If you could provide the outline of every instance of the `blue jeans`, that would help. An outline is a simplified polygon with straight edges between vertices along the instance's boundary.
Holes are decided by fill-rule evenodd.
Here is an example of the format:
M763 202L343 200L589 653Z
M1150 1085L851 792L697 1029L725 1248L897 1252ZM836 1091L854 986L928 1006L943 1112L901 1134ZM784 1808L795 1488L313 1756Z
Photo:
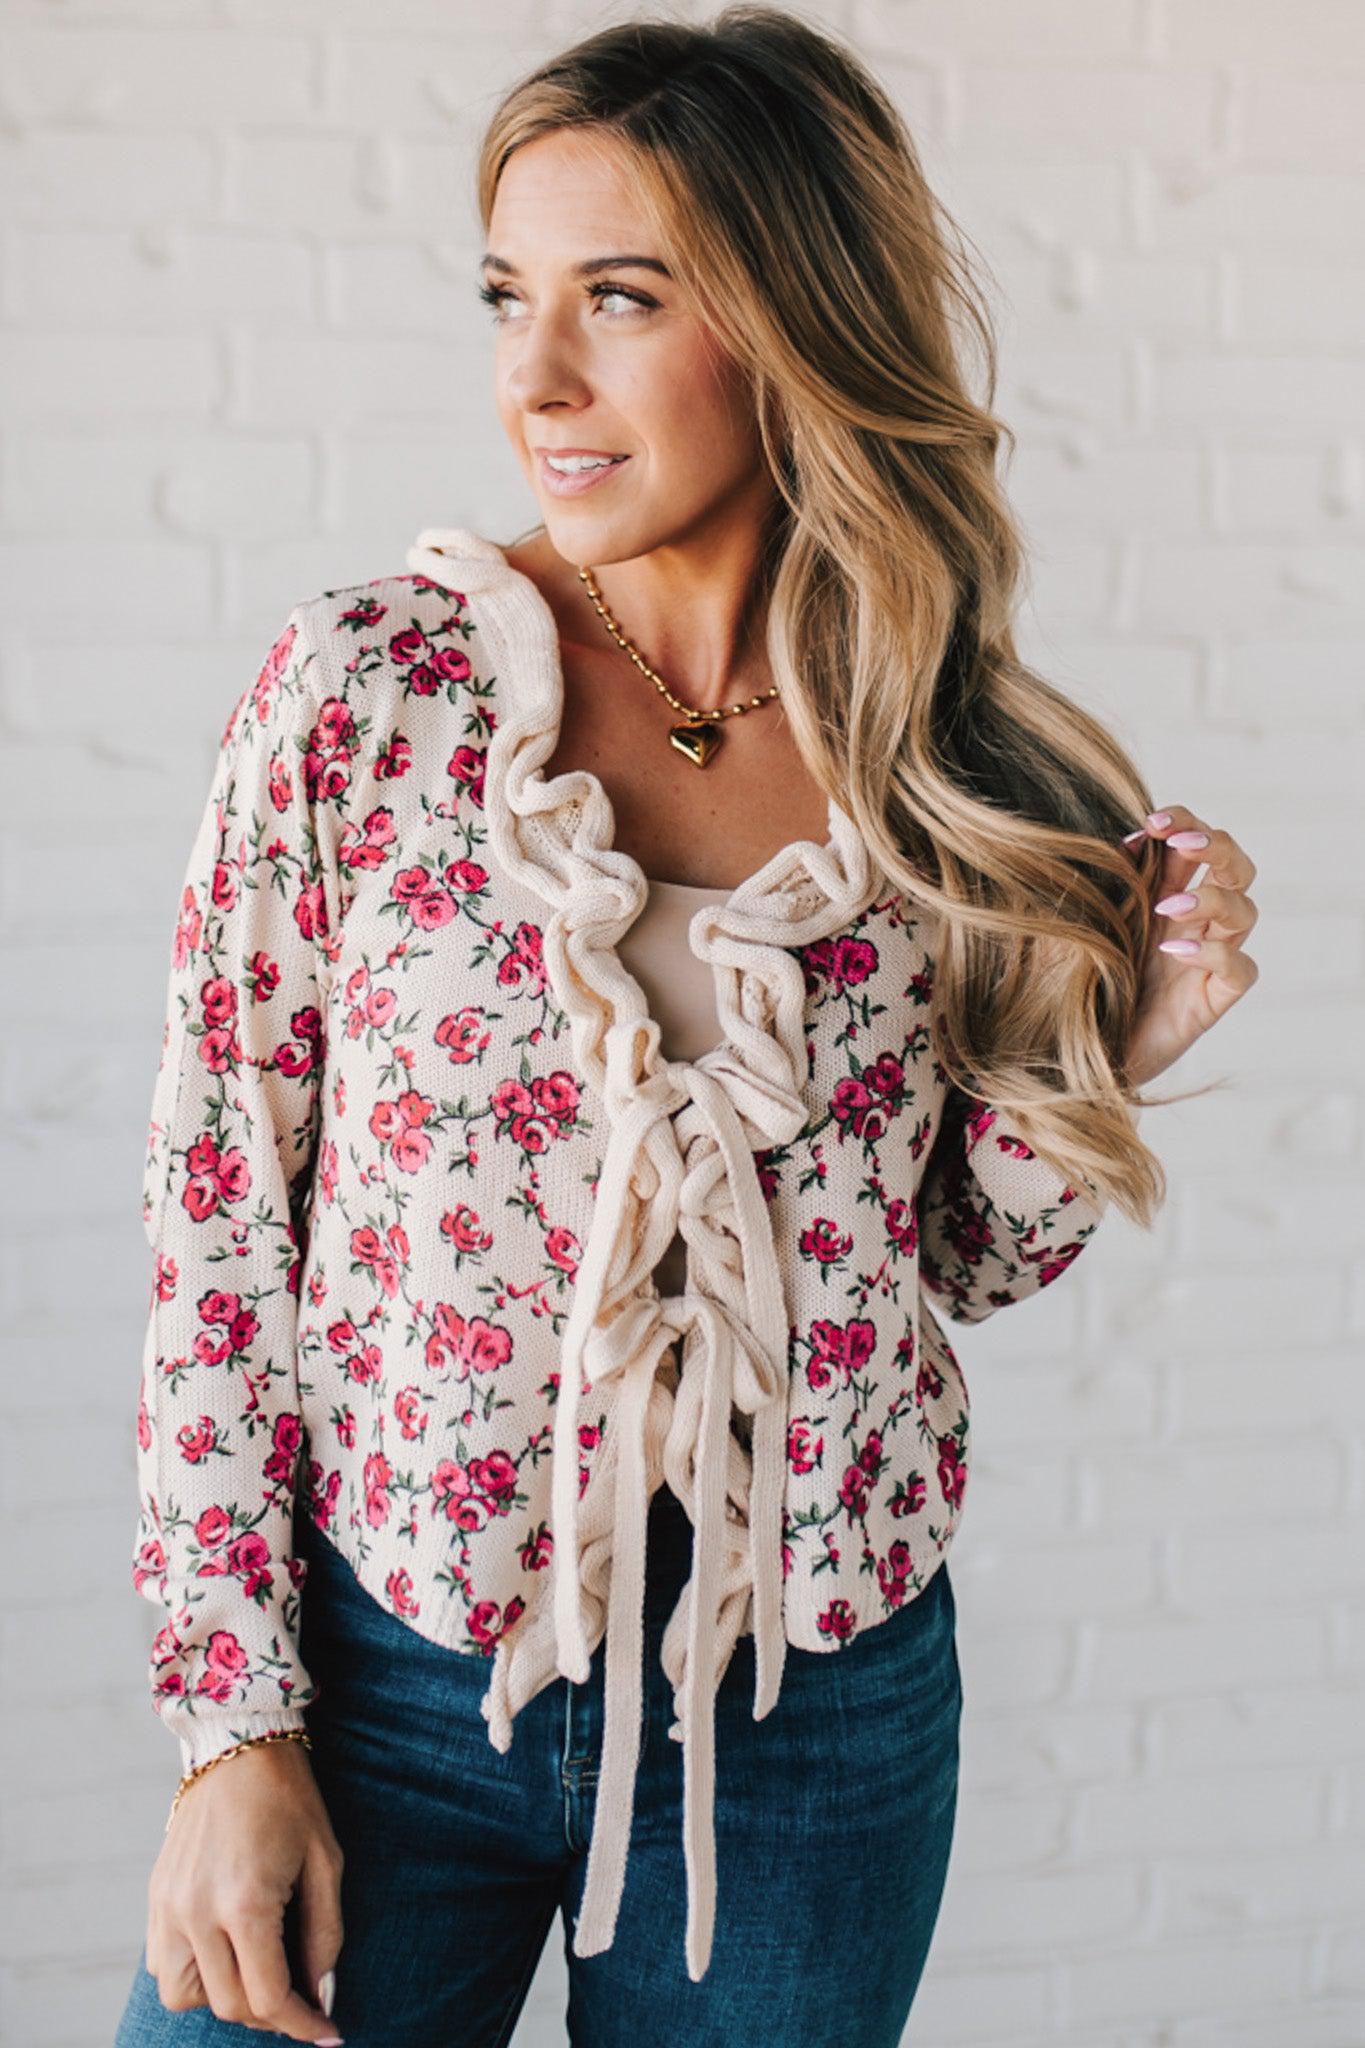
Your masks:
M741 1635L716 1699L717 1914L710 1966L698 1984L686 1972L681 1745L668 1738L673 1694L658 1659L663 1626L689 1571L691 1522L666 1487L651 1501L647 1564L645 1716L628 1864L613 1946L586 1959L572 1953L600 1760L604 1642L582 1686L558 1675L515 1716L510 1750L494 1751L479 1709L489 1664L428 1642L377 1603L302 1509L297 1516L298 1549L312 1564L302 1603L302 1655L321 1692L308 1710L312 1766L345 1858L334 2027L351 2048L506 2048L557 1913L563 1915L570 2042L589 2048L724 2048L756 2039L773 2048L897 2048L920 1980L944 1889L956 1808L961 1684L955 1639L955 1601L944 1562L918 1597L835 1653L787 1649L778 1703L760 1722L752 1719L754 1638ZM250 2048L277 2036L219 2020L207 2006L173 2014L162 2006L143 1951L114 2048ZM296 1983L313 1999L299 1972L291 1901L284 1930Z

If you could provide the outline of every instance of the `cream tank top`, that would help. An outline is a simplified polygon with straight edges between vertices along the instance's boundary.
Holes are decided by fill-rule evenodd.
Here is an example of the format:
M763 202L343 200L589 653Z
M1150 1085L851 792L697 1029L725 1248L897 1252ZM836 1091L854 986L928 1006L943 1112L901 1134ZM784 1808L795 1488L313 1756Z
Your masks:
M650 880L645 906L618 944L617 951L628 972L640 983L650 1012L661 1027L661 1052L666 1059L695 1061L721 1040L711 966L692 953L688 943L689 920L702 907L727 902L732 891ZM685 1243L680 1233L675 1235L654 1273L661 1294L681 1293L685 1284Z

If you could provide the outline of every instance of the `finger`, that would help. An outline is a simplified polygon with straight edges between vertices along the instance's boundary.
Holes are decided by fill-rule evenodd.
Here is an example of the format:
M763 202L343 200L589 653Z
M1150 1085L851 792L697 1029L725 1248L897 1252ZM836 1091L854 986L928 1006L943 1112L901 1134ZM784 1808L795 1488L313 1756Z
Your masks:
M1257 871L1254 863L1239 842L1225 830L1201 824L1197 829L1206 833L1208 844L1197 856L1206 864L1210 876L1220 885L1233 890L1246 890L1256 877Z
M324 2011L329 2010L319 1987L321 1978L334 1969L342 1946L344 1931L340 1899L342 1856L338 1847L332 1855L318 1840L306 1860L299 1884L299 1951L306 1989L317 1998Z
M1137 825L1136 829L1125 836L1123 843L1132 844L1145 837L1160 841L1181 830L1190 829L1204 829L1202 824L1187 807L1170 803L1150 813Z
M1232 989L1238 995L1243 994L1258 980L1259 968L1254 959L1239 947L1223 940L1209 939L1195 941L1181 939L1161 942L1160 949L1177 964L1194 968ZM1192 945L1193 951L1184 950Z
M226 2021L248 2025L253 2017L243 1986L233 1945L222 1927L207 1927L194 1933L194 1952L198 1971L205 1988L209 2004L215 2016Z
M1162 846L1162 860L1159 872L1159 895L1182 889L1204 861L1213 836L1212 831L1185 806L1171 804L1149 815L1134 831L1125 836L1121 843L1135 849L1147 838ZM1171 844L1185 834L1185 844Z
M167 2011L185 2011L208 2004L208 1994L199 1971L193 1948L187 1940L175 1930L168 1930L153 1950L150 1944L148 1950L148 1970L156 1980L160 2002Z
M229 1928L249 2014L255 2021L294 2040L307 2041L331 2035L333 2026L319 2008L311 2005L293 1988L280 1915L273 1907L242 1910Z
M1122 843L1134 845L1147 836L1163 844L1173 869L1187 863L1190 871L1205 863L1218 881L1229 888L1246 889L1258 874L1253 860L1229 832L1213 826L1188 807L1172 803L1149 815L1135 831L1125 836ZM1203 834L1203 844L1182 843L1185 834Z
M1179 891L1161 898L1154 906L1155 912L1183 929L1200 919L1207 920L1206 930L1209 935L1239 941L1245 938L1255 926L1259 912L1252 899L1240 891L1225 889L1206 879L1197 889Z

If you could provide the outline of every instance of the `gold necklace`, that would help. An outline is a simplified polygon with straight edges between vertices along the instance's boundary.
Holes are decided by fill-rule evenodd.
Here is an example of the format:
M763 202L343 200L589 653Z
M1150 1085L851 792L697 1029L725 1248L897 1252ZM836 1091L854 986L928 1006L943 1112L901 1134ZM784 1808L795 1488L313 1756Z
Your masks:
M672 708L681 714L684 722L669 727L669 743L696 767L703 768L721 744L722 734L718 720L739 715L762 706L779 695L775 684L765 693L708 711L689 706L677 698L624 634L606 605L590 569L580 566L578 573L592 602L617 642L647 677L651 679Z

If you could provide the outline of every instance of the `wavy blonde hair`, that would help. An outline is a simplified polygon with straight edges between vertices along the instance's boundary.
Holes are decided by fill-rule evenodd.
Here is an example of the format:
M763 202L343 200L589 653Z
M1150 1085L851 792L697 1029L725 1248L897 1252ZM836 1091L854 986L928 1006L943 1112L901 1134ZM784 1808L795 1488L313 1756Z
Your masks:
M944 921L935 965L934 1046L951 1085L945 1136L980 1095L1049 1163L1148 1227L1166 1191L1162 1165L1137 1134L1134 1109L1149 1106L1122 1072L1150 931L1161 847L1146 839L1135 854L1118 842L1154 804L1143 778L1112 734L1019 659L1010 622L1024 563L1020 535L995 472L998 443L1015 436L990 410L996 383L996 338L957 230L928 186L911 135L887 94L848 48L784 10L736 3L703 25L642 18L603 28L542 64L503 94L481 141L476 201L486 231L502 169L515 149L552 130L596 130L626 153L664 259L703 320L746 374L778 497L763 559L768 659L801 752L818 784L853 818L892 886ZM987 403L967 393L954 324L976 337L985 359Z

